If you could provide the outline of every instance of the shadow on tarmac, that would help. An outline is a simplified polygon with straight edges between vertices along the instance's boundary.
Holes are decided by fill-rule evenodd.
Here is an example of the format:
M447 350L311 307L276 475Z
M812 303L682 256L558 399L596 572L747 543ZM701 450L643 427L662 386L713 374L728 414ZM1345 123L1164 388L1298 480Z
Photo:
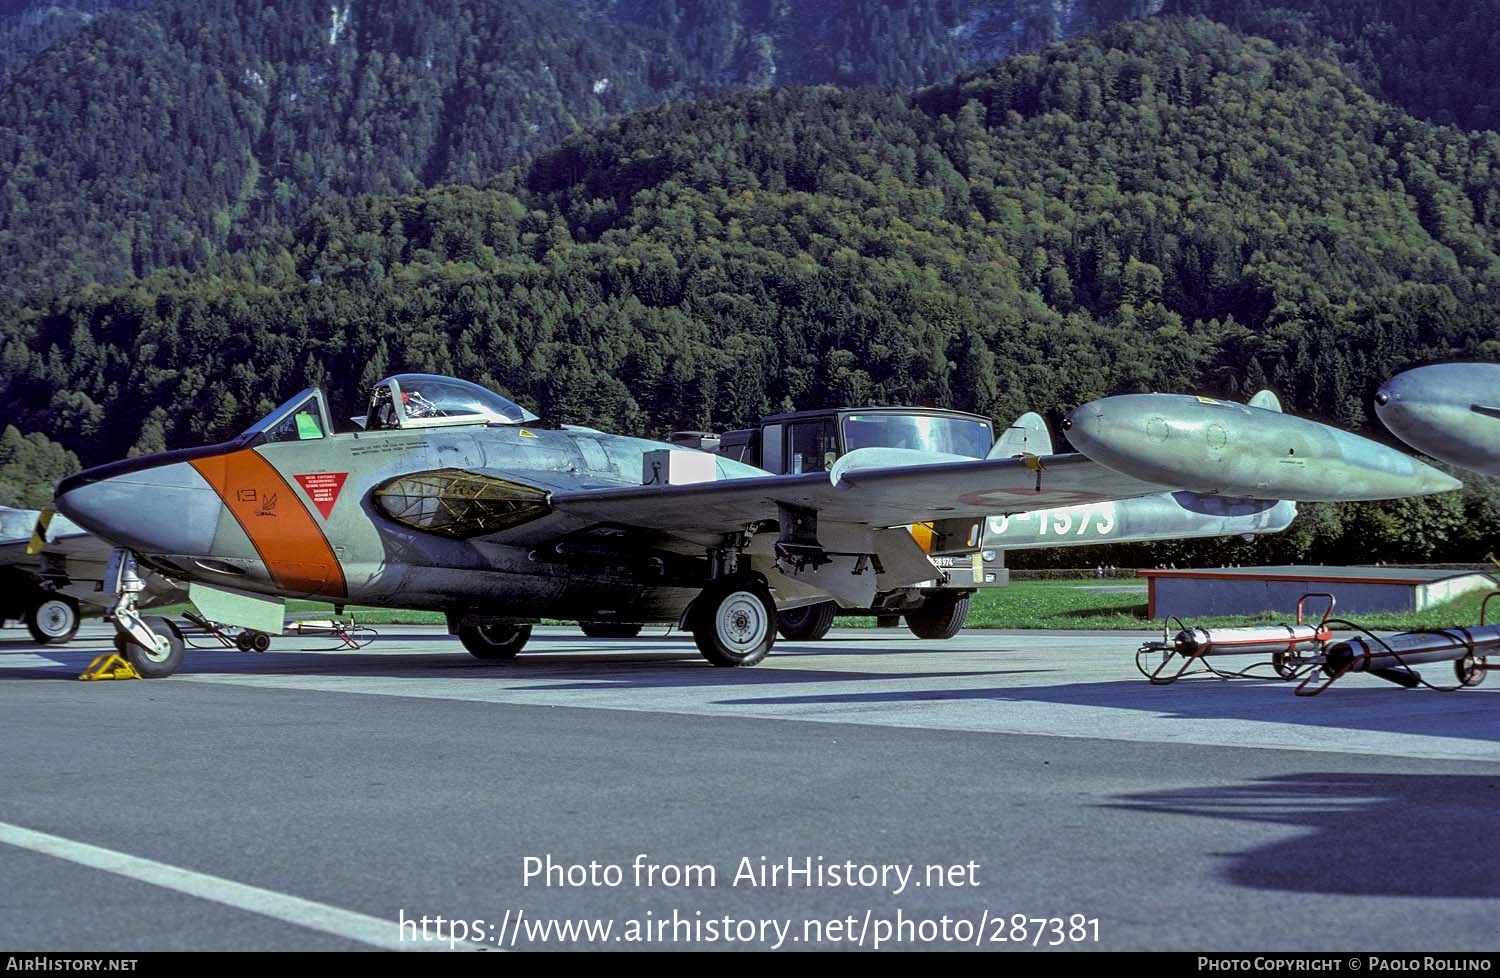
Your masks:
M1500 712L1495 698L1479 689L1444 694L1425 690L1405 690L1363 677L1357 678L1379 686L1338 686L1314 699L1294 696L1294 683L1250 681L1185 680L1170 686L1151 686L1143 680L1034 686L821 693L780 696L732 698L720 701L721 705L806 705L901 704L979 700L1001 704L1009 702L1047 703L1121 709L1156 715L1165 720L1238 720L1337 728L1342 736L1361 730L1500 742Z
M1352 895L1446 898L1500 898L1500 851L1491 842L1495 812L1500 809L1500 771L1490 776L1338 773L1310 773L1271 777L1237 785L1123 795L1109 807L1155 815L1155 844L1170 852L1176 816L1297 826L1305 831L1272 844L1221 854L1227 862L1222 874L1229 883L1253 889ZM1334 916L1326 921L1330 940L1337 941L1341 922Z
M177 675L321 675L360 678L375 677L405 679L466 678L502 683L508 678L527 680L525 689L533 691L745 687L900 679L936 680L1051 672L1036 668L921 672L776 668L777 652L763 664L749 669L720 669L707 664L689 639L663 642L660 638L618 642L618 651L600 651L601 640L565 635L538 635L514 661L481 662L468 655L454 638L446 634L400 634L400 642L432 641L441 644L438 651L451 654L378 652L378 641L371 651L338 650L327 646L253 653L205 646L190 648ZM85 640L65 646L38 646L27 643L0 643L0 680L74 681L94 656L113 649L96 640ZM803 646L803 655L849 655L852 651ZM890 649L879 655L924 656L922 650ZM557 682L536 684L551 678Z

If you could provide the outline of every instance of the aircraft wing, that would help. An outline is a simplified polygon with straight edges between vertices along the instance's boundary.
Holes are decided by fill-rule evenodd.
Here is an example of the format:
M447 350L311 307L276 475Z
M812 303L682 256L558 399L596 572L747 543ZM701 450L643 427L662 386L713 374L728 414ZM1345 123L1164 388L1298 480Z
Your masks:
M831 472L800 475L756 477L683 485L553 491L552 518L537 521L536 530L556 520L569 524L563 532L588 524L612 524L690 538L713 537L777 517L780 504L816 510L820 521L883 527L962 517L979 517L1142 496L1170 488L1117 473L1076 453L1017 459L993 459L870 465L869 461L893 462L899 450L871 449L845 455Z
M41 567L41 553L45 553L73 558L104 561L108 555L110 546L64 517L52 515L41 545L36 544L39 511L0 507L0 566L17 566L34 569Z

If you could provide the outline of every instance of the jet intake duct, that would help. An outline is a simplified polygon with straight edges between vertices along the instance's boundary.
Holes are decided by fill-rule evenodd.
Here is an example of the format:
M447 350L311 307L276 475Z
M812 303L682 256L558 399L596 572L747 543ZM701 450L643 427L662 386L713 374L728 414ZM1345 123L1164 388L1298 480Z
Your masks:
M465 539L511 528L544 516L550 511L549 492L534 487L460 469L442 469L403 475L378 486L373 493L374 505L389 518L411 528L454 539Z

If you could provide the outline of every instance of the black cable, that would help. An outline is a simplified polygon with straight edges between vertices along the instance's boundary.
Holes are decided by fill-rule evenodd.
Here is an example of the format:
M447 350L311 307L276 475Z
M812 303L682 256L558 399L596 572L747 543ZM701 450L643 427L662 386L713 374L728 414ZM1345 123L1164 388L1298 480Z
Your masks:
M1363 625L1344 619L1329 619L1326 623L1331 625L1336 624L1361 633L1380 645L1395 661L1402 668L1412 675L1419 685L1438 692L1456 692L1466 687L1463 683L1450 687L1438 686L1428 681L1412 666L1407 664L1390 644ZM1448 629L1414 629L1400 634L1436 635L1454 639L1467 650L1467 657L1480 658L1473 642L1466 634L1458 634Z

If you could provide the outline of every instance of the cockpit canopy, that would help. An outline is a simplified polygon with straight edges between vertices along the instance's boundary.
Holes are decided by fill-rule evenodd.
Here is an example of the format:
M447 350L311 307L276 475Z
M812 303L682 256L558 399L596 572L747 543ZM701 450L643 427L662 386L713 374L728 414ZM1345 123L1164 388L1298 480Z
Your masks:
M369 430L405 429L459 425L492 424L515 425L539 420L538 416L502 396L476 384L451 377L422 374L398 374L378 382L372 390L366 417L355 420ZM261 442L305 441L324 438L333 431L326 399L320 388L307 388L282 404L244 432L240 438Z
M538 416L496 393L473 383L455 378L426 374L398 374L380 381L372 389L365 426L367 430L428 427L468 424L495 424L514 425L538 420Z

